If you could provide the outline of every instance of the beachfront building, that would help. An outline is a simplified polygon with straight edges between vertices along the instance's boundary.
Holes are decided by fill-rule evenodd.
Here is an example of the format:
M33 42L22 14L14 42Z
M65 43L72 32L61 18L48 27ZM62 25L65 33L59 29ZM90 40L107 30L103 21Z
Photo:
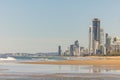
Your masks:
M89 54L89 49L88 48L80 47L80 56L88 56Z
M73 47L76 47L72 44L71 46L70 44L70 56L74 56L75 52L75 48Z
M64 56L70 56L70 50L67 49L66 51L65 49Z
M104 31L101 27L100 32L100 45L104 45Z
M101 27L100 32L100 40L99 49L101 54L105 54L104 51L105 48L104 43L104 31Z
M80 52L79 41L77 40L73 43L75 44L70 45L70 56L80 56Z
M100 20L98 18L94 18L92 22L93 30L93 38L94 40L99 42L100 44Z
M93 32L92 37L93 35L93 41L92 39L93 43L92 41L93 45L93 55L96 55L98 53L100 41L100 20L98 18L94 18L92 22L93 31L91 32Z
M74 43L75 47L74 46L75 50L75 56L80 56L80 52L79 41L77 39Z
M60 44L58 47L58 55L61 56L62 54L62 50Z
M98 52L96 51L98 51L99 43L98 41L94 40L93 43L93 55L97 55Z
M89 55L92 55L93 53L93 27L89 27Z
M94 18L92 22L92 27L89 27L89 54L91 55L104 54L104 48L105 50L104 43L104 31L100 26L100 20L98 18Z
M108 34L107 32L105 37L106 39L105 47L106 45L106 54L109 54L111 51L111 45L112 47L111 42L111 38Z
M111 46L110 50L110 54L115 55L120 55L120 37L114 37L113 40L113 44Z

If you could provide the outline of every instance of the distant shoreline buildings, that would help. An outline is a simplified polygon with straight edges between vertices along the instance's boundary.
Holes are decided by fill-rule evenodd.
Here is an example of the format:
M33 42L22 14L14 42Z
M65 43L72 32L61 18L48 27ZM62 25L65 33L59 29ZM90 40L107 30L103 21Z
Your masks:
M93 26L89 27L89 54L92 55L101 54L105 54L104 51L105 50L104 43L104 31L101 27L100 24L100 20L98 18L94 18L92 22L92 25Z
M118 37L111 38L108 33L104 33L104 29L102 27L101 29L100 19L96 18L95 17L92 21L92 26L89 27L89 41L88 48L80 47L79 42L77 39L74 43L75 44L71 44L68 50L65 50L65 52L62 52L61 46L58 47L58 55L65 56L86 56L90 55L88 56L97 55L120 55L120 38Z

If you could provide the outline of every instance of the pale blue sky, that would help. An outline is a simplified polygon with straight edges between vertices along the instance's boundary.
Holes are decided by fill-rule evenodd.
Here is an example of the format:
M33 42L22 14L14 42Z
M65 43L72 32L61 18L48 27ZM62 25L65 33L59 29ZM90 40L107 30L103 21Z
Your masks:
M120 34L120 0L0 0L0 53L11 52L28 52L32 53L39 52L53 52L57 51L57 47L58 45L62 45L63 50L65 49L76 40L79 40L80 46L84 46L87 47L88 43L88 28L91 24L92 19L98 17L96 18L100 18L101 22L101 27L112 36L119 36Z

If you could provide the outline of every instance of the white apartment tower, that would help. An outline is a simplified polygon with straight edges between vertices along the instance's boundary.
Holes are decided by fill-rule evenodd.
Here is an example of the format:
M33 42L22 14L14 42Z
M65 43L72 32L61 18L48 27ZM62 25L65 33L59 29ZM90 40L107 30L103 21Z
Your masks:
M89 54L91 55L93 52L93 43L94 45L93 40L93 27L89 27Z

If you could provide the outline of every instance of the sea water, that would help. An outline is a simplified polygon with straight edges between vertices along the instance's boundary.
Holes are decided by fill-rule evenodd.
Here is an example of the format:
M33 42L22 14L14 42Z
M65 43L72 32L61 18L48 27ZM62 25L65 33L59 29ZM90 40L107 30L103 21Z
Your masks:
M43 60L36 58L38 59L33 58L35 59L28 59L28 58L23 60L22 58L20 61L20 57L18 60L16 57L16 61L4 61L6 62L2 61L0 63L0 80L112 80L112 79L116 80L120 80L120 71L119 69L109 68L111 66L115 67L114 66L116 65L108 65L110 66L106 65L97 66L91 65L56 65L40 64L22 64L18 62L29 61L43 61ZM58 61L63 59L65 58L60 59L52 58L46 58L48 59L43 58L43 59L48 60L50 59L50 61L53 60L58 60ZM60 76L62 77L51 77L51 75L53 76L55 75ZM46 75L50 75L50 77L48 76ZM38 77L35 77L36 76Z

